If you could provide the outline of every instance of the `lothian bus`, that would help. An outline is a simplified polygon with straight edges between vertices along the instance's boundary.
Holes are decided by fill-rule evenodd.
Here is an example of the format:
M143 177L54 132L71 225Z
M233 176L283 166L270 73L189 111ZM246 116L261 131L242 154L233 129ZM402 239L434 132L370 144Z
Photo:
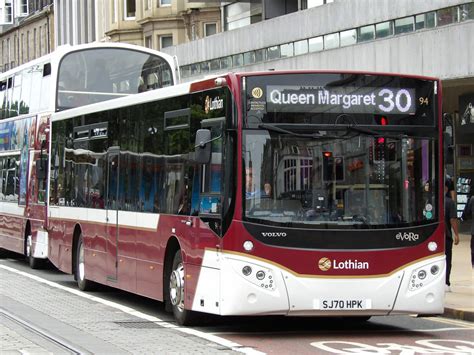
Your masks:
M124 44L96 43L77 46L62 46L50 54L0 74L0 254L4 254L7 250L26 254L32 267L38 267L48 254L46 225L48 204L46 187L48 175L50 120L51 114L73 108L168 86L174 85L180 80L175 59L168 55L141 47Z
M228 74L52 114L48 187L48 257L59 270L74 274L81 291L103 284L165 302L180 325L193 324L203 314L230 315L345 316L363 319L376 315L443 313L445 267L441 145L441 88L438 79L402 75L350 72L295 71Z

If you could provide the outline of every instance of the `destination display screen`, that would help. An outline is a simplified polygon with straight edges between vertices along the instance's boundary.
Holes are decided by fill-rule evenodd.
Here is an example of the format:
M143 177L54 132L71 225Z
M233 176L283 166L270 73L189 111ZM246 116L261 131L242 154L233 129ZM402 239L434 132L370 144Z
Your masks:
M416 93L415 89L409 88L390 88L362 87L358 88L350 87L335 87L331 88L319 87L291 86L278 86L268 85L266 91L267 111L280 110L284 107L289 112L316 112L339 113L367 113L390 114L415 114L416 110Z
M398 76L342 73L314 73L298 74L262 75L250 76L246 78L246 90L247 127L264 123L354 124L369 125L380 124L380 116L385 117L384 124L389 125L410 125L433 126L437 125L437 81ZM344 120L339 119L344 116Z

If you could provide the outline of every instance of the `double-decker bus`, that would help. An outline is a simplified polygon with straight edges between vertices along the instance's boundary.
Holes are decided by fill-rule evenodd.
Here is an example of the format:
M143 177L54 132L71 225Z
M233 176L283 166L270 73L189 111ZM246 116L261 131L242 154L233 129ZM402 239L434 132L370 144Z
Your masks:
M133 94L176 84L179 78L175 59L166 54L127 44L96 43L77 46L61 46L55 51L41 58L0 74L0 254L4 254L8 250L28 255L31 267L39 267L48 254L48 237L46 228L48 203L47 198L50 122L50 117L52 113Z
M87 290L100 283L166 302L179 324L192 324L202 313L233 315L346 316L365 318L375 315L406 314L434 314L443 312L445 262L444 245L440 82L433 78L371 73L299 71L230 74L55 113L51 119L48 230L50 260L62 271L74 274L80 289Z

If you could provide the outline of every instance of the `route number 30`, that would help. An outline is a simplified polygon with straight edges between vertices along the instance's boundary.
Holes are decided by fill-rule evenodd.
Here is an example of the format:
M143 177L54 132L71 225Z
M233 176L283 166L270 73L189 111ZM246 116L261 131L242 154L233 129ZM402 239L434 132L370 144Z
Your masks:
M393 112L395 108L398 112L404 113L409 111L412 105L412 98L409 91L405 89L400 89L394 93L391 89L385 88L380 91L379 95L383 100L383 104L379 104L378 107L381 111L388 113Z

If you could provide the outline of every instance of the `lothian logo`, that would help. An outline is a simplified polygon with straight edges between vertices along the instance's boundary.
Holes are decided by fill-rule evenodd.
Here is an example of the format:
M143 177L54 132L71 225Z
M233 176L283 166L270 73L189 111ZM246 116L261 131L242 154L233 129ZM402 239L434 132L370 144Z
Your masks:
M319 260L318 265L321 271L327 271L332 268L335 270L339 269L340 270L352 270L365 269L369 269L369 262L363 262L356 260L351 260L339 261L335 259L332 261L328 258L324 257Z
M324 257L320 259L318 265L320 269L320 270L324 271L328 271L332 266L331 260L325 257Z

